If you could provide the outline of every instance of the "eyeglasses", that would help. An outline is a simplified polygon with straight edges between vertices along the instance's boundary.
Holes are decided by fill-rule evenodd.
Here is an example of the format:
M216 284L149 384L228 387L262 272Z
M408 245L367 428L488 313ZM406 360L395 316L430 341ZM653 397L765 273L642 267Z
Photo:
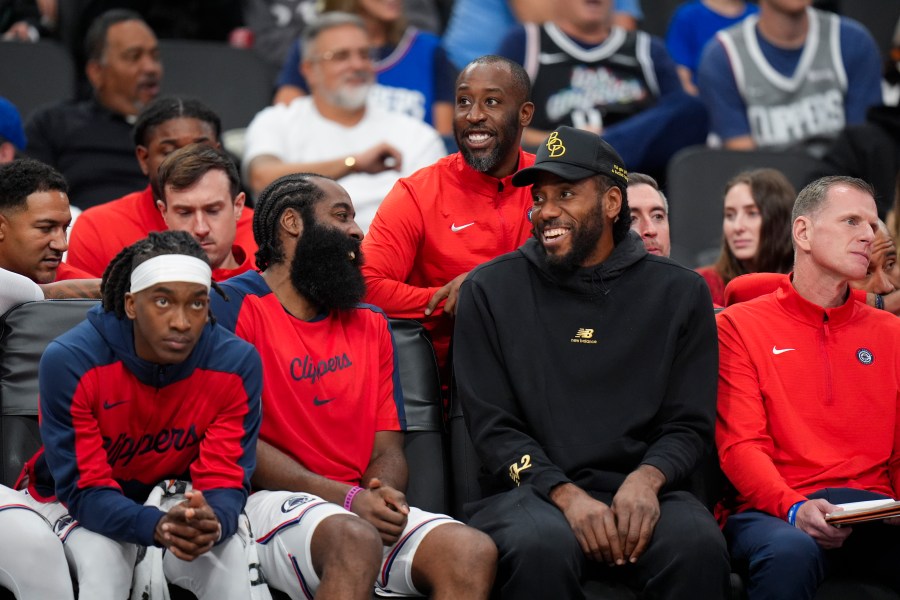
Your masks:
M340 63L346 62L355 57L363 61L373 61L377 59L375 50L368 48L359 48L355 49L342 49L324 52L320 55L309 59L313 62Z

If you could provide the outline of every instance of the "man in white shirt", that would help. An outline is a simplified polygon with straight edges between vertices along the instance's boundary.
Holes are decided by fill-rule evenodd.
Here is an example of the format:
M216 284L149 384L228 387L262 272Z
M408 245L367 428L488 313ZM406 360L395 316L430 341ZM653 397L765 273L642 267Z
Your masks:
M357 210L356 221L365 232L381 201L396 181L435 161L447 153L443 141L433 128L410 117L387 112L366 103L375 76L370 43L363 22L357 16L341 13L328 13L310 25L302 37L304 59L300 69L309 83L311 95L297 99L289 105L268 107L256 116L247 131L244 167L252 188L257 193L277 178L290 173L311 172L334 178L347 190Z

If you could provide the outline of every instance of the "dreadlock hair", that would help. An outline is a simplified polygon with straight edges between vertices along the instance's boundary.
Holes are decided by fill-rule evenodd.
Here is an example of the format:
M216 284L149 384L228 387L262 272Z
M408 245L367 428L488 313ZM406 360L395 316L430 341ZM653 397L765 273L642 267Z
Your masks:
M282 262L284 258L283 248L278 232L278 221L284 211L289 208L297 210L305 224L313 222L313 206L324 197L324 191L310 178L330 179L321 175L310 173L300 173L287 175L275 180L264 189L258 197L254 208L253 223L253 234L258 246L255 256L257 267L261 270L267 269L270 265Z
M151 232L147 237L121 250L105 269L101 282L101 299L103 309L107 312L114 312L119 319L126 316L124 305L125 294L130 290L131 274L137 266L148 260L157 256L172 254L180 254L198 258L208 263L209 259L199 244L186 231L171 231ZM224 298L228 299L214 280L211 287ZM210 319L214 324L215 320L210 312Z

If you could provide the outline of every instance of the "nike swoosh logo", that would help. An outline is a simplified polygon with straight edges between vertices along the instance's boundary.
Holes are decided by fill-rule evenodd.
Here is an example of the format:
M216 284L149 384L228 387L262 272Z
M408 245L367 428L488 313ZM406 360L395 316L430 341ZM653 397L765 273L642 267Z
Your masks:
M451 231L454 232L458 232L462 230L475 224L475 222L473 222L460 226L456 226L455 223L451 225Z
M796 350L794 348L790 348L778 349L774 346L773 345L772 351L773 355L778 355L787 352Z
M117 406L128 402L128 400L124 400L122 401L111 403L108 401L104 401L103 405L104 409L110 409Z
M326 404L334 400L336 398L331 398L319 400L316 395L313 400L313 404L316 406L321 406Z

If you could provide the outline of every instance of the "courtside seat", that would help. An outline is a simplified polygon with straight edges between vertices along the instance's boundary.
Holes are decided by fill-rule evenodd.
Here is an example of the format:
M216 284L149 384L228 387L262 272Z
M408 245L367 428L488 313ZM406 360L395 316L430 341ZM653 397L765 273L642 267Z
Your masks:
M25 461L35 453L40 445L37 421L38 401L38 366L40 358L49 342L82 321L90 308L99 303L95 300L46 300L37 302L29 302L13 308L0 317L0 483L9 486L13 485Z
M25 461L33 455L41 445L38 429L38 381L37 377L39 360L48 343L83 320L87 311L99 302L94 300L46 300L38 302L29 302L13 308L0 317L0 483L11 487L15 482ZM4 588L0 588L0 600L14 600L14 595Z

